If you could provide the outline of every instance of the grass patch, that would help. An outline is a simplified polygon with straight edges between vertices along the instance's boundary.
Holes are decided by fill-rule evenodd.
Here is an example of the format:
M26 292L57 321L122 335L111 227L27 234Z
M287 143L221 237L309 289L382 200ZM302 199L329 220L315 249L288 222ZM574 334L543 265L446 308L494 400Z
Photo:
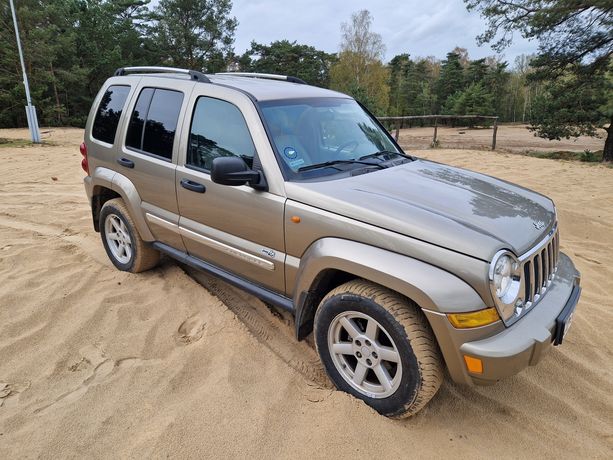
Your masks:
M12 139L0 138L0 148L5 147L24 147L33 145L34 144L30 141L23 139Z
M577 161L593 163L602 162L603 150L594 151L586 150L582 152L570 151L529 151L525 153L525 155L538 158L561 160Z

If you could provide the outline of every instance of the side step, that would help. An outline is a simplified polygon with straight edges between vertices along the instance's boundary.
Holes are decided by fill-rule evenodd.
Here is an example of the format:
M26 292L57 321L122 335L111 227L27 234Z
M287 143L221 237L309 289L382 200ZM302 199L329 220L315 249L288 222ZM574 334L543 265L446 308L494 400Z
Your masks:
M210 274L223 280L234 286L239 288L255 296L264 301L289 312L294 313L295 311L293 303L291 299L262 287L217 267L200 259L187 254L161 242L155 242L151 245L156 249L180 262Z

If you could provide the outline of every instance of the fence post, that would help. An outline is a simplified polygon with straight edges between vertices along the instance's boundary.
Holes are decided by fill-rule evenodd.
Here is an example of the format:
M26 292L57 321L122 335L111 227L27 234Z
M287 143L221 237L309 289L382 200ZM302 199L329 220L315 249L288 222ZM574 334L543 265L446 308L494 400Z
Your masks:
M495 118L493 130L492 147L492 148L490 149L495 150L496 146L496 141L498 125L497 122L498 122L498 118Z
M437 145L437 133L438 117L435 117L434 128L434 132L433 136L432 147L436 147Z
M399 137L400 123L402 122L398 121L397 121L396 125L395 134L395 141L398 142Z

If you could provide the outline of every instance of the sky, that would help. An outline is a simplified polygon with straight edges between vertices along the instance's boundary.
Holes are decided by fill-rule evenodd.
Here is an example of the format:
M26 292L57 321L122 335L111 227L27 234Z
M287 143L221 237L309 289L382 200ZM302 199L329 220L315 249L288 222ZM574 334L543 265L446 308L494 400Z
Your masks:
M265 44L278 40L286 39L309 45L327 52L338 52L341 36L340 27L342 22L348 22L352 13L362 9L370 10L374 18L372 30L381 35L386 46L385 62L398 54L408 53L413 57L434 56L441 59L456 46L467 48L470 58L476 59L497 54L487 44L479 47L476 42L476 36L485 30L486 24L477 12L468 13L462 0L372 0L368 1L356 0L347 1L335 0L233 0L232 15L236 17L239 23L236 31L234 48L236 54L241 54L249 48L252 40ZM535 53L537 45L516 35L512 46L504 51L503 56L512 65L517 55Z

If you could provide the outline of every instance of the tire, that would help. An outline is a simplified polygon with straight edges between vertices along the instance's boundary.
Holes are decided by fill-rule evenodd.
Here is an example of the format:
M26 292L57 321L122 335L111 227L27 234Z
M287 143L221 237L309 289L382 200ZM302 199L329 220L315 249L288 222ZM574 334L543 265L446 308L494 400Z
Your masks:
M99 226L103 244L109 258L118 270L136 273L148 270L156 266L160 256L159 252L147 244L140 236L125 204L121 197L106 201L101 210L99 218Z
M317 350L329 376L337 388L362 400L381 414L393 418L404 418L415 414L424 407L437 392L443 380L443 368L439 348L425 317L417 305L395 292L368 281L358 279L346 283L329 292L321 302L315 315L314 333ZM354 336L349 334L350 328Z

